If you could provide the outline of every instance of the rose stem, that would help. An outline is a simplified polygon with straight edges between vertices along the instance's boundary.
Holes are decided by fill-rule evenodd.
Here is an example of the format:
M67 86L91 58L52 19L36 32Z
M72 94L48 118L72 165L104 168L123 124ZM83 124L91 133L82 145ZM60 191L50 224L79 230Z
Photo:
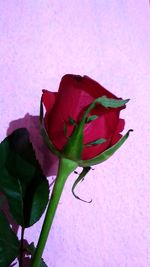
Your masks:
M77 165L76 163L70 160L63 158L61 158L59 162L58 174L57 175L56 180L52 193L48 206L44 221L39 239L35 253L34 253L32 262L31 266L34 267L39 267L41 260L42 255L48 236L53 220L60 198L62 192L65 184L66 180L70 173L76 169Z
M21 227L21 235L20 248L20 252L19 263L19 267L22 267L23 255L23 243L25 228L23 227Z

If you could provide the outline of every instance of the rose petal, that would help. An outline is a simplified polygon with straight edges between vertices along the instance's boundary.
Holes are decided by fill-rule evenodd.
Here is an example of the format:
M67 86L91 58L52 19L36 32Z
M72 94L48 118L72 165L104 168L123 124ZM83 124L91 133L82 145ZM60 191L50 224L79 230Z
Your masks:
M89 95L94 99L103 96L107 96L108 98L119 99L123 99L117 97L112 93L110 92L105 88L97 82L89 77L88 76L84 76L69 74L65 74L67 75L63 76L61 83L63 84L64 82L64 87L67 83L70 84L75 89L79 89L82 91L83 91ZM125 105L116 109L121 110L125 108L126 107ZM60 89L61 91L61 88Z
M115 134L112 139L110 147L111 146L115 145L120 139L121 139L122 135L118 133L119 134Z
M57 100L56 99L55 105L51 112L47 116L48 133L51 139L57 148L57 149L61 150L65 144L67 140L64 133L64 125L66 122L67 128L67 134L69 137L75 127L70 123L69 122L69 117L71 117L76 121L78 121L79 117L81 111L93 101L93 98L88 94L85 91L81 90L74 85L76 84L72 82L72 77L65 75L62 80L60 84Z
M112 138L110 146L112 146L119 141L122 136L122 135L119 133L123 131L125 124L125 120L123 119L119 119L118 122L117 126Z
M105 138L107 141L99 145L93 145L90 147L85 147L83 153L82 158L85 159L89 159L94 157L101 153L109 147L112 136L112 132L113 134L115 130L118 123L119 113L116 109L109 109L106 114L101 114L100 117L86 125L84 133L84 144L86 144L93 141L101 138Z
M89 77L85 75L86 76L75 75L71 74L67 74L64 76L63 77L61 82L67 84L72 84L73 87L81 90L84 91L90 95L94 98L97 98L105 95L106 96L110 98L113 98L118 99L115 95L110 92L97 82Z
M117 97L106 89L101 85L89 77L87 76L83 76L82 81L81 79L82 83L82 90L86 91L89 94L94 98L97 98L105 95L106 96L109 98L112 98L117 99Z
M54 92L51 92L47 90L43 89L42 92L43 92L42 97L42 101L45 107L47 112L49 112L52 108L54 105L56 98L56 97L58 93Z
M121 132L124 130L125 122L125 120L123 119L119 119L116 129L116 132L120 133Z

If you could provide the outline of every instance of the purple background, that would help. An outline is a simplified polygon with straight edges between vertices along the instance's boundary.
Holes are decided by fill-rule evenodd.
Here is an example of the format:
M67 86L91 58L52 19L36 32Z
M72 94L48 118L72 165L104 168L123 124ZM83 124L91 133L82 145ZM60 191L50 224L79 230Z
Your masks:
M150 8L148 0L128 0L124 1L110 0L62 0L58 1L38 0L23 1L15 0L0 0L0 40L1 44L0 55L0 107L1 123L0 140L5 137L10 122L24 117L26 113L37 116L39 112L39 103L42 87L53 91L57 91L61 77L66 73L85 74L96 80L118 96L125 98L131 98L126 110L122 111L122 117L126 119L126 126L125 133L130 127L134 130L127 142L111 159L95 168L78 187L77 191L80 196L86 199L93 199L92 204L83 203L75 199L70 191L76 175L71 175L66 184L57 212L44 254L44 258L49 267L150 267L150 189L149 164L149 136L150 114L149 110L150 62L150 25L149 14ZM37 242L43 217L31 230L26 230L26 239ZM25 121L29 128L33 128L27 115ZM44 146L43 144L39 144L39 149Z

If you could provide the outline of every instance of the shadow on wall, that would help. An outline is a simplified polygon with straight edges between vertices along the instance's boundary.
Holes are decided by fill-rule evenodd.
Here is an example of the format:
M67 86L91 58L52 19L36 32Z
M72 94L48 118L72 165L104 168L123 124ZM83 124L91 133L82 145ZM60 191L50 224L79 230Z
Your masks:
M39 117L37 116L33 116L27 113L23 118L10 122L9 127L7 131L7 136L9 135L15 130L19 128L25 128L28 130L31 142L35 151L36 157L42 169L44 174L46 177L51 176L55 176L57 171L58 163L57 157L50 152L50 151L45 144L42 137L40 132L39 121Z
M31 143L32 143L35 153L37 159L42 169L45 176L48 177L50 176L49 181L50 188L53 184L55 180L53 176L56 176L58 165L58 160L56 156L54 156L46 146L44 142L40 132L39 121L39 117L37 116L33 116L27 113L24 117L11 122L10 123L7 132L7 136L9 135L15 130L19 128L25 128L28 130ZM19 227L14 220L9 211L9 209L7 201L5 201L2 209L4 212L9 222L12 227L12 229L17 235ZM23 257L23 266L25 267L29 267L31 262L31 257L26 251ZM17 265L16 260L9 266L12 267ZM24 240L24 246L25 248L28 244L26 240Z

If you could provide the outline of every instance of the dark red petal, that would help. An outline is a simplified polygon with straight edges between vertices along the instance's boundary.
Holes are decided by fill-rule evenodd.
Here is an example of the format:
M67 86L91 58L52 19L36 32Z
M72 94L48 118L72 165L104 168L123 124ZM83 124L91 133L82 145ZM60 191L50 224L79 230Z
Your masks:
M117 97L106 89L101 85L92 79L87 76L85 76L83 77L84 81L84 90L90 94L95 98L100 97L105 95L106 96L109 98L113 98L116 99Z
M92 79L87 76L84 76L83 79L83 90L84 90L88 93L95 98L101 97L104 96L109 97L107 98L119 99L121 100L123 98L117 97L112 93L108 91L108 90L98 83ZM120 111L126 107L125 105L119 108L117 108L119 112L120 109Z
M84 91L89 94L94 98L97 98L105 95L106 96L110 98L114 98L116 99L117 97L106 89L101 85L94 80L87 76L83 76L83 77L78 75L68 74L62 78L62 83L64 80L65 84L66 82L72 84L74 88L77 88Z
M49 112L52 108L54 105L56 98L56 97L58 93L54 92L51 92L47 90L43 89L42 92L43 92L42 97L42 101L45 107L47 112Z
M119 141L122 136L122 135L119 133L123 131L125 124L125 120L123 119L119 119L116 129L112 137L112 138L110 146L112 146Z
M112 139L110 147L111 146L115 145L120 139L121 139L122 135L118 133L114 135Z
M119 119L116 129L116 132L120 133L121 132L124 130L125 122L125 120L123 119Z
M117 97L112 93L110 92L105 88L97 82L89 77L88 76L84 76L69 74L65 74L67 75L63 76L61 83L63 86L59 89L61 90L66 84L69 84L73 86L74 90L76 89L80 89L81 91L85 92L90 95L94 99L103 96L107 96L108 98L119 99L123 99ZM126 107L125 105L119 108L117 109L120 110L121 110L125 108Z
M61 114L63 111L63 115L68 118L69 115L74 117L73 118L76 120L77 120L80 113L82 109L83 109L87 106L94 100L93 97L82 90L81 89L75 82L70 75L65 75L62 79L60 84L59 91L59 96L58 100L56 104L56 108L59 110L61 110Z
M85 147L83 153L82 158L84 159L88 159L92 158L101 153L109 147L112 136L112 135L114 132L118 123L119 112L118 111L114 109L110 109L107 113L103 114L101 114L99 118L87 124L85 128L84 135L84 144L86 144L93 141L102 138L104 138L108 141L104 143L99 145L94 145L90 147Z
M50 114L47 118L48 129L48 133L51 139L55 145L59 150L62 149L65 144L67 140L64 134L64 124L67 123L67 132L68 136L73 132L74 126L70 123L69 122L69 116L73 118L77 122L81 111L93 101L93 98L84 91L82 91L74 86L74 83L72 83L72 78L71 81L68 75L65 79L63 78L60 84L57 100Z

